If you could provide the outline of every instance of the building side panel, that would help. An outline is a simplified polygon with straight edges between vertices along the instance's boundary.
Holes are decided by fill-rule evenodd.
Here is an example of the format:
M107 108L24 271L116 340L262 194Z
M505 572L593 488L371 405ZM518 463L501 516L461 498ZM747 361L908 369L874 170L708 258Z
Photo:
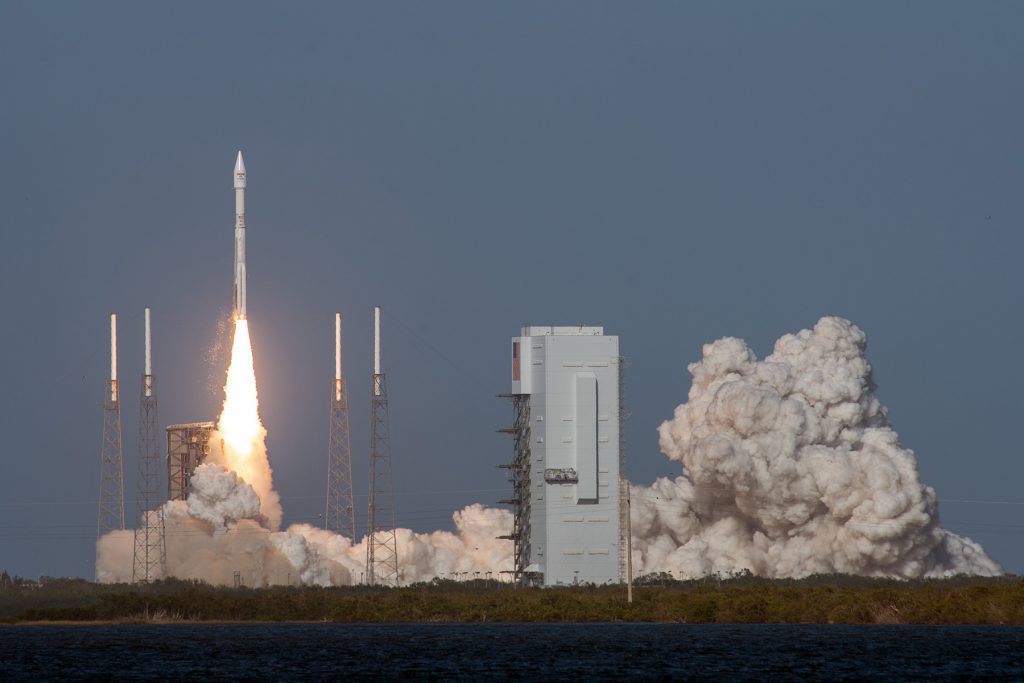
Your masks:
M618 387L619 357L617 337L604 337L601 328L531 327L512 341L518 341L520 380L512 385L517 393L530 393L531 457L530 570L540 573L546 586L579 582L602 584L619 581L620 533Z
M529 379L523 384L530 389L531 402L530 406L531 436L531 452L533 459L530 465L531 513L530 566L532 571L544 573L545 567L547 532L547 507L544 474L547 459L546 450L547 443L545 414L546 410L543 339L522 337L520 348L523 355L522 377Z
M578 479L576 503L598 503L598 449L597 380L593 372L576 372L574 378L574 432L575 462Z

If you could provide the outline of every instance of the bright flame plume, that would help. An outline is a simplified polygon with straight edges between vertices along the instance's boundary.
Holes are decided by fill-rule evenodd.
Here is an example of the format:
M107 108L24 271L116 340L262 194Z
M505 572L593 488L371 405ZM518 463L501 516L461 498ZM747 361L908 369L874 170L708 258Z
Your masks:
M213 443L210 461L221 465L234 472L253 487L261 501L260 510L272 529L280 528L281 510L278 495L273 489L272 474L267 457L265 443L266 431L260 420L258 409L258 397L248 323L246 319L237 319L235 323L235 330L230 361L225 388L225 399Z
M235 457L230 464L235 471L244 476L245 463L251 457L262 428L258 412L258 394L256 385L251 344L247 323L245 319L236 321L234 337L225 390L225 399L219 420L218 427L227 447ZM241 466L241 470L233 466Z

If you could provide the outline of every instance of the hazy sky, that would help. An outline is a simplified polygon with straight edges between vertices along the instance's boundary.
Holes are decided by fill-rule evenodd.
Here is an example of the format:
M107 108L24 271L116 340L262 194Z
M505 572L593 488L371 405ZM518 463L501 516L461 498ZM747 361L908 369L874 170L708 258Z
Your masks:
M286 522L316 522L323 505L335 309L343 312L360 529L365 523L373 303L384 306L384 365L389 378L398 523L422 530L449 528L452 509L509 495L502 463L511 459L510 406L493 395L509 389L509 339L523 323L603 324L628 358L628 474L635 483L680 473L658 450L655 429L688 394L687 364L699 358L702 344L724 335L743 337L763 356L779 335L811 326L823 314L846 316L865 329L879 393L903 442L917 452L922 480L938 489L943 525L976 539L1011 572L1024 572L1024 461L1018 431L1024 413L1020 257L1024 243L1024 4L1018 2L588 3L549 3L4 3L0 9L0 421L0 567L15 573L92 576L108 313L119 312L128 510L133 510L143 306L152 305L161 424L216 418L226 359L217 353L218 327L230 311L234 196L230 179L236 150L243 149L248 170L248 299L263 420Z

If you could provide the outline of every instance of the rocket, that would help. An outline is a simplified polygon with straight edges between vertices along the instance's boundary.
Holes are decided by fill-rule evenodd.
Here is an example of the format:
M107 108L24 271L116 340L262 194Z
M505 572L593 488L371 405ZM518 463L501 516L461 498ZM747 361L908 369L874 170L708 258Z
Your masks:
M234 174L235 203L236 207L235 216L234 280L233 293L233 319L246 319L246 276L245 253L245 202L246 172L241 151L238 151Z

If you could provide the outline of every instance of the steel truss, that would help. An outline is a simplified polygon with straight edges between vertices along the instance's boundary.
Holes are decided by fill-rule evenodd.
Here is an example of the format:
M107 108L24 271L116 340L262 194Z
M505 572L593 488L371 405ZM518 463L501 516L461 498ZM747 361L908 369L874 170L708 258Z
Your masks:
M163 514L160 496L161 459L158 444L158 414L154 375L143 375L140 404L138 445L139 453L139 471L137 505L138 511L138 525L134 534L133 583L148 583L166 575L166 551Z
M512 464L500 466L509 470L509 480L513 486L513 498L500 502L513 504L513 530L511 535L502 537L513 541L514 546L513 561L513 581L518 585L524 585L536 582L537 578L536 573L526 571L530 563L531 513L530 464L531 459L530 396L526 394L503 394L499 396L512 399L514 417L513 428L498 430L513 436L514 454Z
M349 426L349 414L346 383L344 379L335 379L332 383L332 391L330 411L328 470L325 521L325 529L350 537L355 542L355 520Z
M371 431L370 476L368 516L367 569L366 581L370 585L386 585L397 586L399 582L397 543L395 528L394 492L389 429L389 413L385 374L373 374L373 387Z
M124 508L124 480L122 450L122 438L118 380L107 380L105 387L104 412L101 449L100 490L97 524L97 539L114 530L121 530L125 529Z

